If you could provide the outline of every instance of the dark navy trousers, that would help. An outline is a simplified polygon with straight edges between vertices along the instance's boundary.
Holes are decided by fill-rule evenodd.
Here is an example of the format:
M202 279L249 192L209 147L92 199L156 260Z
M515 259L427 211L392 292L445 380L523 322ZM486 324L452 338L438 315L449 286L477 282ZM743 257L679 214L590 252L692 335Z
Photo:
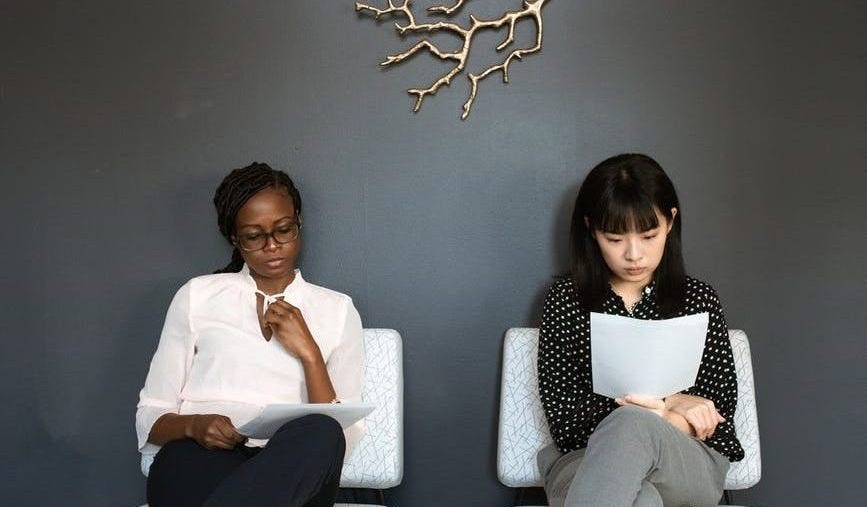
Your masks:
M337 496L345 449L344 435L340 426L334 419L323 415L310 415L284 424L262 449L239 446L232 450L208 450L191 439L176 440L168 443L160 449L150 469L147 484L147 498L149 507L230 507L234 506L291 507L332 507Z

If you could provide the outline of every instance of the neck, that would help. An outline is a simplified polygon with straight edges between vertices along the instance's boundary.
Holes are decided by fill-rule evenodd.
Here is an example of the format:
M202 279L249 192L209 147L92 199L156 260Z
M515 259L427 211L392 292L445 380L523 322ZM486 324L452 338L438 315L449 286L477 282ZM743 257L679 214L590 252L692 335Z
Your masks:
M610 280L609 283L613 291L625 301L633 301L640 298L643 290L650 283L645 281L639 282L629 282L621 280Z
M296 274L294 269L291 269L287 275L276 278L265 278L251 272L252 277L256 283L258 289L270 295L282 293L286 288L290 284L294 281Z

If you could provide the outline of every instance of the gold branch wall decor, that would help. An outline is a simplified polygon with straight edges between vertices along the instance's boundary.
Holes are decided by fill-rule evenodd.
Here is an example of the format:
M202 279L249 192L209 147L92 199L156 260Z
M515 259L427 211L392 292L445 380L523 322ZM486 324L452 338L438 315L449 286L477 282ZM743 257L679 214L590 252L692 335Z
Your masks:
M435 95L442 86L449 86L453 78L465 70L474 36L479 32L485 30L496 30L504 26L508 26L508 34L503 42L496 47L496 51L502 51L514 43L515 27L519 21L526 18L530 19L536 24L536 38L533 47L512 49L501 62L484 69L477 73L467 72L470 85L468 98L464 104L461 119L467 119L477 94L479 82L495 72L501 72L504 84L509 82L509 67L514 61L541 50L543 35L543 22L541 9L548 0L524 0L522 9L507 12L497 19L481 20L470 14L470 25L466 29L457 23L442 21L431 23L417 22L411 7L411 0L387 0L387 7L380 8L361 2L355 2L355 10L360 13L369 13L377 20L384 16L401 17L406 18L405 24L395 21L395 28L400 35L432 33L437 32L454 34L463 41L459 49L453 52L443 51L428 38L424 38L404 52L389 56L379 65L386 66L402 62L420 51L426 50L441 60L455 62L455 66L426 88L412 88L406 91L417 98L413 110L418 113L427 95ZM428 7L430 14L450 16L461 8L468 0L456 0L451 6L441 5Z

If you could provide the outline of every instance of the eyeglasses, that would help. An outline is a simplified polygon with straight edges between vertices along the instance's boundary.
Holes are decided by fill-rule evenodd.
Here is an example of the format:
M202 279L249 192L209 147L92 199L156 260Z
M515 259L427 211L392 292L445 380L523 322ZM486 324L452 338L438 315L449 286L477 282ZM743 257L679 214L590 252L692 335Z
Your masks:
M267 245L270 237L278 244L285 244L294 241L299 237L301 225L300 222L288 222L277 226L271 231L267 232L265 231L253 233L241 234L234 237L236 246L247 253L264 249Z

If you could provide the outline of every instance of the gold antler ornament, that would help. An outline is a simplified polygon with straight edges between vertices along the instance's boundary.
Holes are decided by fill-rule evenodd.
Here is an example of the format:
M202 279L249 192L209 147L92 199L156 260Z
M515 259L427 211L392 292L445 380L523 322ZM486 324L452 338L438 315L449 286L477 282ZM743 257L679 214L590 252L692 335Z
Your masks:
M395 21L395 28L401 36L411 33L451 32L463 40L460 50L453 52L442 51L429 39L425 38L404 52L389 56L379 65L386 66L402 62L420 51L425 50L442 60L455 60L456 65L427 88L414 88L407 90L409 94L417 96L413 112L419 111L426 96L435 95L442 86L448 86L453 78L465 70L473 37L479 31L488 29L495 30L507 25L509 29L508 36L496 49L500 52L514 42L515 25L522 19L531 18L537 26L537 35L535 45L529 48L513 49L499 64L493 65L478 73L467 73L470 84L469 96L464 104L461 119L467 119L477 94L479 82L494 72L502 72L504 84L509 82L509 67L514 60L520 60L524 56L542 50L543 24L541 9L548 0L524 0L522 9L505 13L500 18L489 20L480 20L470 14L470 28L465 28L455 23L442 21L434 23L417 23L410 6L411 0L388 0L388 6L380 9L360 2L355 3L356 12L370 12L377 20L386 15L406 17L407 23L402 25ZM466 0L458 0L450 7L442 5L427 8L430 13L449 16L462 7Z

